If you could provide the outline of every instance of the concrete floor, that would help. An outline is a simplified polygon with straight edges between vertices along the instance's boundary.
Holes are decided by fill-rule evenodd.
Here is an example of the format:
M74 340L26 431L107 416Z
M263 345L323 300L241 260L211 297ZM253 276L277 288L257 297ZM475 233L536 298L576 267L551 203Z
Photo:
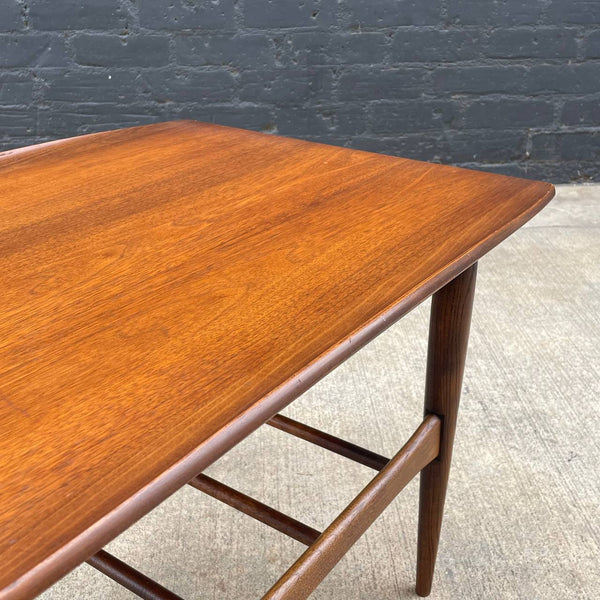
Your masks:
M600 591L600 420L598 406L600 387L600 186L560 186L555 200L531 222L481 261L461 411L432 599L596 599ZM303 546L190 488L181 490L109 545L108 550L188 599L258 599L302 551ZM393 455L420 421L429 302L415 310L288 408L287 414L382 453ZM370 478L370 470L265 426L207 471L213 476L319 528L325 527ZM414 585L418 485L414 480L328 577L310 598L350 600L415 598ZM131 594L84 564L40 597L45 600L133 598Z

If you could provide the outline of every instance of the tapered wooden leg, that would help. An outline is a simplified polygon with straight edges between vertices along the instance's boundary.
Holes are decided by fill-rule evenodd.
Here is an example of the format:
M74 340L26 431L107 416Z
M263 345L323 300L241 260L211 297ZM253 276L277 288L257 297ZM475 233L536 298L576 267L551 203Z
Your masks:
M475 285L477 264L475 264L438 291L432 298L425 396L425 414L434 413L442 419L440 455L421 472L416 591L419 596L428 596L431 590L440 533L454 438L468 339Z

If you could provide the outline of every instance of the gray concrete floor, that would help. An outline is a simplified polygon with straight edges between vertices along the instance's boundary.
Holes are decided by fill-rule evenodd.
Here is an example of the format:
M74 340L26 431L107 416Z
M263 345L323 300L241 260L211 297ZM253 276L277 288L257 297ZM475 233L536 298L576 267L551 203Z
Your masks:
M546 598L593 599L600 593L600 422L598 403L600 388L600 186L560 186L556 198L541 214L481 261L455 454L432 599L542 599ZM303 550L301 545L190 488L181 490L108 546L109 550L188 599L258 599ZM294 417L390 456L399 448L420 421L429 302L415 310L284 411ZM371 471L265 426L208 470L210 474L319 528L325 527L371 477ZM312 598L350 600L415 598L414 585L418 485L414 480L313 594ZM84 564L42 595L43 600L133 598L131 594Z

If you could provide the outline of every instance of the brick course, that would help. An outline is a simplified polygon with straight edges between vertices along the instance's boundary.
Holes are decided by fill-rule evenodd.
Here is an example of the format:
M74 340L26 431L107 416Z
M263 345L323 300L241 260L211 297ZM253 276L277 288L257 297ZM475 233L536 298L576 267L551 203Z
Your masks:
M600 181L600 0L169 0L1 0L0 5L0 150L67 136L170 119L192 118L380 152L553 181Z

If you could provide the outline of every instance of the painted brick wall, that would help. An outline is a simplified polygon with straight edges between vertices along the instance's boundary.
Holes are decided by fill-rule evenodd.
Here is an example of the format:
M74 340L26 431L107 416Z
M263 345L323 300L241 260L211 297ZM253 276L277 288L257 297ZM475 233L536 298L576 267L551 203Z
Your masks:
M169 119L192 118L376 151L561 182L600 180L600 0L0 0L0 148L4 149L78 134Z

